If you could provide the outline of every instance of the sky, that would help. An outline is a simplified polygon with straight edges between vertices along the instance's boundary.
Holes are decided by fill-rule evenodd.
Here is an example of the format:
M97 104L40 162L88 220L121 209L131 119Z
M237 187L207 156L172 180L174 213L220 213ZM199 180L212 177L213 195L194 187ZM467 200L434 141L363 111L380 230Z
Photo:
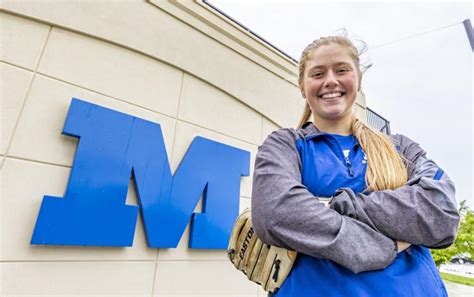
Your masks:
M473 24L473 2L340 2L298 1L237 1L209 0L209 2L290 56L297 60L306 45L319 37L337 34L341 28L347 29L350 37L367 42L368 50L361 58L363 62L373 64L362 79L362 88L366 96L367 106L389 120L392 133L401 133L418 142L427 153L448 175L455 183L457 201L466 200L470 208L474 209L474 187L473 90L473 55L463 23L464 19L470 19Z

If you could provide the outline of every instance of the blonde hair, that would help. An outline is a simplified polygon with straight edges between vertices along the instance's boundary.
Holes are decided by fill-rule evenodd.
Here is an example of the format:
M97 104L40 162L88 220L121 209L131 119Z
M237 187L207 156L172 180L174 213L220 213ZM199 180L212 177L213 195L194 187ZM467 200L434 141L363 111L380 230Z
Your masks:
M407 169L402 158L397 152L391 140L384 134L368 126L354 117L351 128L353 133L367 156L367 167L365 179L368 191L378 191L388 189L395 189L405 184L408 178L407 173ZM304 73L307 60L314 51L321 46L335 43L343 47L347 50L348 55L352 58L359 73L359 78L362 79L362 73L366 71L371 65L363 67L363 71L361 71L360 56L366 49L365 42L363 48L360 52L346 36L330 36L320 38L309 44L303 51L299 64L299 77L298 81L300 89L303 91L303 87ZM307 101L304 110L298 125L299 129L310 119L312 112Z

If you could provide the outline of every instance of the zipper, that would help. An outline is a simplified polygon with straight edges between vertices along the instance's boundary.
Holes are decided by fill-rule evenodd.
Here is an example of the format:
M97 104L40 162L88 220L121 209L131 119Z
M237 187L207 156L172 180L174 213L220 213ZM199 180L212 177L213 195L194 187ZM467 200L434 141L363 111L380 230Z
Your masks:
M345 163L348 170L350 176L353 177L354 175L352 168L352 165L350 161L348 156L346 157L345 155Z
M350 176L350 177L354 177L354 174L351 161L350 160L348 155L347 158L344 154L344 153L341 146L335 137L327 133L323 132L320 133L315 135L311 135L310 137L305 137L305 140L312 139L318 137L320 137L324 135L328 136L332 139L333 139L339 149L340 155L342 155L343 156L345 161L345 165ZM356 142L353 147L351 149L349 153L349 155L353 151L355 147L359 146L358 142L357 144Z

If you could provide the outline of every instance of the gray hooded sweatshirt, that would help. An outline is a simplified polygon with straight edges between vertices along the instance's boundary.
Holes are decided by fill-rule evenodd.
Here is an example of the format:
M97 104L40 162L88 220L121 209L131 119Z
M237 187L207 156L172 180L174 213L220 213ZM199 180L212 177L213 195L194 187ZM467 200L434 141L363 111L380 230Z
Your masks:
M308 145L314 136L321 133L312 123L307 123L301 129L283 128L271 133L258 149L253 178L252 203L252 218L256 234L265 243L297 251L314 257L329 259L356 272L384 269L393 262L397 254L396 240L433 248L443 248L449 246L455 239L459 222L454 185L447 175L431 160L426 157L426 153L417 143L402 135L390 135L391 139L401 155L408 170L408 182L403 186L395 190L374 191L369 193L355 193L351 188L341 188L335 191L328 209L302 182L303 165L297 145L302 146Z

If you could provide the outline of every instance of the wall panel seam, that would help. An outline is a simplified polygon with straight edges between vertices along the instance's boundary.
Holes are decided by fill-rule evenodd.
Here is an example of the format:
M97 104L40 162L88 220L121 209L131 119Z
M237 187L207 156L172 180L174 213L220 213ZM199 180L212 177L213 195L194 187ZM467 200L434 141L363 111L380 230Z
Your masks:
M63 79L58 78L42 73L37 73L38 76L47 78L72 86L77 87L90 92L118 101L122 103L131 105L135 107L164 116L170 119L176 120L185 123L214 132L227 137L253 145L257 146L260 144L251 142L247 140L235 137L219 131L215 130L211 128L205 127L195 123L173 117L167 114L162 113L140 105L135 103L130 102L95 90L63 80ZM256 112L256 111L241 101L237 99L239 103L251 109ZM178 114L179 110L180 99L178 101ZM182 90L182 85L180 91L180 97ZM87 101L87 98L78 98L83 99ZM183 72L183 77L187 73ZM236 97L231 97L234 99Z
M232 139L235 140L254 146L258 146L259 144L251 142L250 142L247 140L235 137L219 131L206 127L187 121L179 119L176 120L199 128L200 128L204 129L208 131L213 132L218 134Z
M5 60L0 59L0 62L13 67L18 68L19 68L28 72L32 74L36 73L35 72L35 71L23 66L10 62L9 62Z
M53 163L35 159L31 159L24 157L15 156L9 155L10 156L6 156L5 159L9 159L26 162L31 163L33 163L37 165L45 165L58 167L70 169L73 167L71 166L61 164Z
M298 86L295 82L290 80L272 69L256 61L244 54L235 49L231 46L217 39L216 37L212 36L203 30L187 22L183 19L181 19L172 13L162 7L158 6L155 2L145 1L148 3L178 21L192 29L204 35L208 38L230 50L245 59L269 72L283 80L293 86ZM286 67L279 66L270 61L265 58L260 56L260 58L267 61L267 63L272 64L273 66L290 75L295 73L290 73L285 69ZM170 4L171 4L195 18L192 14L186 11L183 7L181 3L174 3L170 0ZM258 56L258 54L254 53L252 49L242 45L239 46ZM234 39L224 34L221 34L234 42ZM206 25L213 30L217 30L207 24ZM197 19L201 22L202 20Z
M17 118L7 147L5 154L8 158L8 154L12 143L15 136L15 133L19 123L31 90L32 85L36 77L37 71L39 67L39 65L43 56L49 39L52 31L52 27L50 25L49 29L48 34L46 37L36 64L33 75L30 81L25 95ZM0 170L3 166L4 162L3 161L0 165Z
M175 117L146 107L140 105L129 101L126 101L117 97L108 94L83 86L58 78L44 73L38 72L37 74L38 76L50 79L75 87L103 96L107 97L107 98L111 99L137 107L141 109L155 113L160 115L165 116L171 119L175 119ZM77 98L80 99L86 99L84 98Z
M51 26L48 35L48 39L51 32L51 28L56 28L77 34L103 42L105 42L116 46L142 55L191 75L196 76L195 74L177 65L159 58L151 54L115 41L89 33L85 31L81 31L72 27L61 26L60 24L53 23L34 17L26 15L13 11L3 11L6 13L16 16ZM265 71L267 71L280 78L284 82L293 87L296 86L295 83L284 78L263 66L249 58L244 56L235 50L218 41L183 21L159 7L149 2L148 3L154 7L162 11L186 25L222 45L226 48L232 51L250 61L254 64L260 67ZM249 106L234 95L204 77L199 77L199 79L209 84L215 88L237 99L241 103ZM257 110L258 113L262 114L262 112Z
M182 73L181 80L180 89L178 97L178 101L176 114L176 118L174 127L172 143L171 147L170 158L169 162L171 162L173 159L174 148L176 139L177 127L180 106L183 88L183 85L185 73L183 71ZM159 250L158 248L156 255L155 261L153 278L151 290L151 296L153 296L155 289L156 278L158 267L158 262Z
M49 162L37 159L31 159L31 158L12 155L6 155L8 156L4 156L8 159L14 159L19 160L48 165L61 167L68 168L72 168L72 165L67 165L56 163ZM228 135L224 133L207 128L193 123L181 120L176 120L176 124L178 121L184 123L218 134L232 139L233 140L239 141L249 145L251 145L257 148L258 148L258 144L253 143L237 138ZM172 154L173 150L172 148L171 155L171 160L172 158ZM173 144L174 146L174 141L175 135L173 138ZM175 126L175 130L176 132L176 128Z

